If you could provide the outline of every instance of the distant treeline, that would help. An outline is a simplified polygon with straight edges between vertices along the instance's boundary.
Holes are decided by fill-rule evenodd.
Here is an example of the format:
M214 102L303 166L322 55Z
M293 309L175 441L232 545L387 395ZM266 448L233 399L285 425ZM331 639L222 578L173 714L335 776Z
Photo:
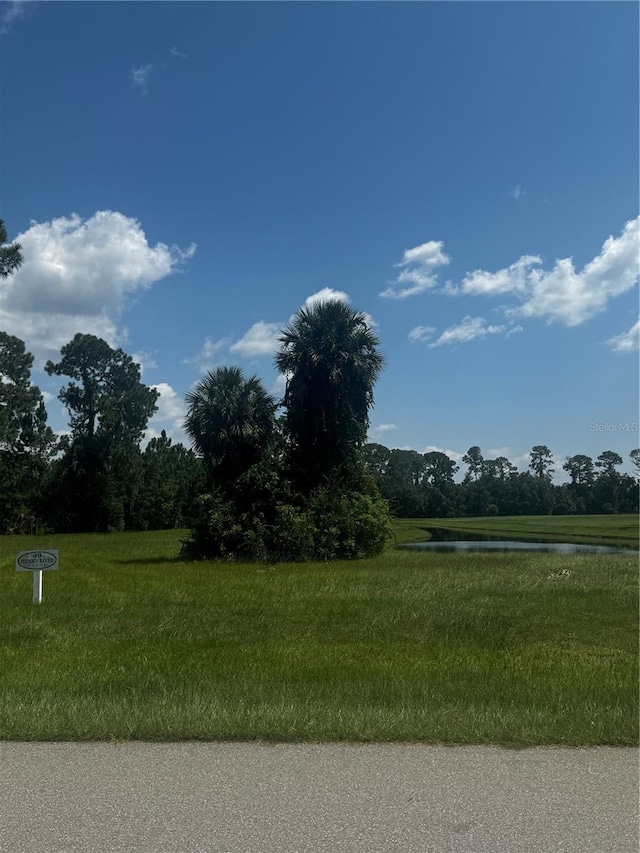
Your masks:
M453 480L460 467L444 453L435 451L422 454L412 450L390 449L380 444L372 443L365 446L366 462L383 497L389 502L392 513L398 517L441 517L512 515L613 513L638 513L638 480L617 470L623 463L622 456L610 450L604 451L596 459L580 454L567 458L562 467L569 477L569 483L553 485L553 457L548 447L538 444L531 449L529 471L521 473L504 455L494 459L485 459L479 446L472 446L461 460L468 467L461 483ZM635 470L640 474L640 449L629 454Z
M268 395L255 377L247 380L238 368L224 368L208 375L186 401L185 427L198 453L172 441L164 431L141 448L148 421L157 408L158 391L141 383L139 367L129 355L94 336L79 334L62 348L60 362L47 362L46 373L68 378L58 397L69 412L69 434L59 437L48 426L43 394L30 380L33 357L20 339L0 331L0 532L5 533L100 531L198 527L207 544L202 553L215 552L216 542L229 540L228 553L328 554L341 531L341 554L356 555L382 546L372 531L384 528L386 513L380 494L397 517L423 517L638 512L638 481L617 470L624 460L614 451L604 451L595 461L584 455L571 456L562 466L571 482L554 486L552 453L543 444L531 448L529 471L521 474L507 458L485 459L476 445L461 458L467 469L462 483L454 482L459 466L444 453L393 449L365 442L374 380L383 362L362 314L333 303L300 314L294 329L284 333L280 368L290 377L285 398L279 403ZM347 369L328 346L343 354L346 339L353 350ZM328 365L311 383L321 353ZM640 450L633 450L630 458L638 470ZM279 406L287 413L276 418Z

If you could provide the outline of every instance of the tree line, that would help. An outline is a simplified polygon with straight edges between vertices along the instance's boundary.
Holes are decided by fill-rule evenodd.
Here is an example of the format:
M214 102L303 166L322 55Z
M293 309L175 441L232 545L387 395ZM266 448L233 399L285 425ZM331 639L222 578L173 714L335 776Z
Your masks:
M443 452L433 451L422 454L412 450L390 449L378 443L369 443L364 448L368 468L374 477L382 496L389 502L392 513L400 517L441 517L512 515L615 513L638 513L638 479L617 470L625 460L611 449L601 453L595 461L587 455L579 454L567 458L561 465L570 481L559 486L553 483L554 466L552 453L546 445L536 445L530 450L528 471L520 472L504 455L493 459L484 459L480 446L473 446L461 457L466 469L462 482L455 482L454 477L461 468ZM630 458L636 474L640 476L640 449L631 451Z
M157 409L158 392L141 382L139 366L123 351L94 336L79 333L61 349L60 360L46 362L45 372L68 379L58 395L69 414L69 433L60 438L49 427L42 393L30 380L33 357L20 339L0 331L0 521L4 533L31 532L38 528L58 532L83 532L190 527L191 534L182 547L188 557L307 559L355 558L380 552L389 534L389 512L365 463L364 451L375 382L383 364L378 339L368 327L365 315L340 302L329 301L299 311L282 335L275 365L287 378L284 399L275 400L256 376L246 377L238 366L223 367L208 373L186 396L185 429L193 448L173 443L165 432L140 448L149 420Z
M275 365L287 381L283 399L275 400L256 376L247 377L233 365L208 372L186 397L185 429L193 447L174 442L164 433L140 447L150 419L157 409L158 391L142 383L139 365L125 352L92 335L79 333L61 349L59 361L47 361L45 372L68 379L58 395L69 414L69 433L59 437L49 428L43 394L31 381L33 358L21 339L0 330L0 529L3 533L54 532L95 532L186 527L192 531L183 544L183 555L194 558L335 559L378 554L390 533L390 513L404 517L592 512L633 512L638 510L637 481L615 470L623 461L614 451L606 451L595 461L580 455L569 458L563 466L572 482L554 487L551 452L545 445L532 447L530 472L519 473L507 458L485 459L476 445L461 460L469 467L462 483L453 481L459 466L445 454L397 450L366 442L375 383L385 363L365 315L342 302L326 301L299 310L280 336ZM0 246L0 277L6 278L23 263L19 244ZM0 243L6 243L6 232L0 219ZM631 454L637 468L640 449Z

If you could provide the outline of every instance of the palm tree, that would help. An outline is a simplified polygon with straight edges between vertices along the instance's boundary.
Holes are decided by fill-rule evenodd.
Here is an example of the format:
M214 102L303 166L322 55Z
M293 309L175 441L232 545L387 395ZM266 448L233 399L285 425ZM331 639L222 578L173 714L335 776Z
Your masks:
M274 415L276 404L255 375L247 379L239 367L222 367L208 373L186 397L188 409L185 421L185 430L190 438L194 449L204 457L211 485L218 486L228 492L237 478L260 460L273 438L275 427Z
M284 400L293 468L306 491L327 481L327 476L346 466L366 440L369 410L373 403L373 387L385 361L378 350L379 340L368 326L366 316L342 302L328 301L301 309L280 337L281 349L275 360L277 368L288 377Z

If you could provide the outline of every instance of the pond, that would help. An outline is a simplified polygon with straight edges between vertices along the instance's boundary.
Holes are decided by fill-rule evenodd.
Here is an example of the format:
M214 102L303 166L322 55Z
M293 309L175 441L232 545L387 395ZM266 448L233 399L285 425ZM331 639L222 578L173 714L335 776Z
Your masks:
M405 544L398 547L449 553L458 552L481 552L532 551L567 554L618 554L639 556L637 551L618 546L606 546L590 544L561 543L538 540L514 540L484 534L446 528L427 528L431 536L431 541Z

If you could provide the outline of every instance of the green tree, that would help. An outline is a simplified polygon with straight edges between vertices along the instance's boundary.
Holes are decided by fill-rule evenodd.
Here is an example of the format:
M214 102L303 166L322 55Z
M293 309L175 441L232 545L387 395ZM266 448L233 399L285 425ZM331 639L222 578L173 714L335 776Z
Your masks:
M622 457L614 451L608 450L598 456L595 465L600 471L594 487L594 502L596 511L614 513L620 511L620 498L622 490L622 478L616 468L623 463Z
M538 478L550 481L554 472L553 463L553 457L552 453L548 447L543 445L535 445L530 452L530 460L529 467Z
M468 470L465 476L465 483L472 481L470 480L477 481L483 473L484 463L483 455L479 446L472 446L462 458L462 461L468 466Z
M636 477L640 476L640 449L633 449L629 455L635 471Z
M33 356L27 352L23 341L0 330L0 524L4 530L19 532L31 529L35 520L39 495L48 460L54 451L56 441L53 431L46 425L47 415L42 395L38 387L32 384L30 379Z
M386 474L389 465L390 455L390 450L386 447L377 443L367 443L364 448L364 457L367 468L378 484Z
M595 478L594 464L592 458L583 454L577 454L568 458L562 466L563 470L567 472L570 478L569 488L574 502L575 510L579 513L584 513L589 510L592 500L592 490Z
M239 558L254 559L266 556L270 529L274 522L278 497L278 458L281 454L280 431L275 419L276 402L266 391L257 376L246 378L239 367L223 367L209 373L186 397L187 409L185 428L194 448L204 458L207 480L207 492L196 501L194 524L190 537L183 544L183 556L199 558Z
M276 367L288 378L284 400L289 438L292 472L298 487L304 494L327 482L335 471L340 471L346 476L351 466L358 465L358 455L366 440L370 409L373 403L373 387L384 363L377 336L370 329L365 315L342 302L327 301L300 310L280 338L281 348L276 357Z
M615 474L615 468L623 463L622 457L614 451L607 450L598 456L594 466L601 469L602 474L608 475Z
M581 487L589 487L593 485L595 475L593 461L591 457L582 454L578 454L567 458L562 467L569 475L572 486Z
M438 488L442 488L445 484L452 484L455 473L459 470L459 466L451 459L446 454L439 451L431 451L424 454L425 472L424 476L426 481L429 482Z
M517 474L517 467L511 463L507 457L499 456L493 462L496 475L502 482L512 475Z
M53 499L64 511L64 528L91 531L130 526L141 472L139 444L149 419L157 409L158 392L140 382L140 367L121 349L113 349L103 340L94 336L79 333L61 349L61 362L48 361L44 369L51 375L69 376L71 380L61 391L58 397L68 409L72 433L68 449L60 463Z
M163 429L161 435L150 440L141 457L142 469L142 479L139 498L136 510L137 525L143 529L167 529L187 526L197 495L202 491L203 481L203 469L202 462L193 451L187 449L180 443L174 444Z
M0 278L4 279L17 270L23 263L22 247L19 243L7 244L8 237L4 221L0 219Z
M185 430L192 442L193 447L204 459L207 469L210 486L222 489L226 493L231 493L237 479L251 467L260 461L274 441L276 433L275 411L277 405L256 376L246 378L239 367L222 367L206 375L193 390L186 395L187 411L185 422Z

